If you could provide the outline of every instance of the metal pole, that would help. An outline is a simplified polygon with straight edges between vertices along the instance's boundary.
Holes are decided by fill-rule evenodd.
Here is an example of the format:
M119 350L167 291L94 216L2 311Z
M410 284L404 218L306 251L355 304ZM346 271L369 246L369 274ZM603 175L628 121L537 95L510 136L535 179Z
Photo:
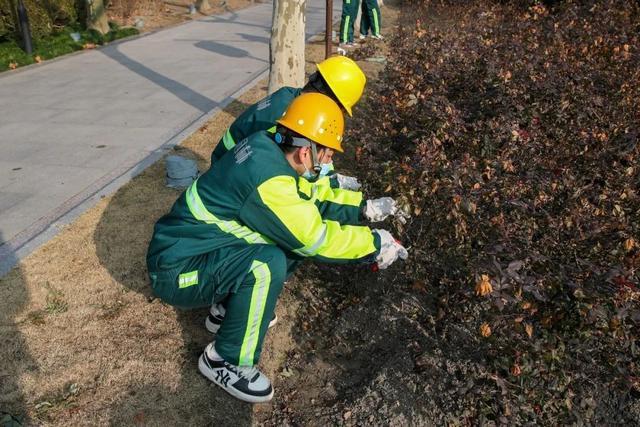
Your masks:
M333 10L333 0L326 0L326 25L325 48L325 58L331 57L332 52L332 32Z
M24 45L24 49L27 54L31 55L33 52L32 39L30 27L27 10L24 5L22 0L18 0L18 7L17 9L21 32Z

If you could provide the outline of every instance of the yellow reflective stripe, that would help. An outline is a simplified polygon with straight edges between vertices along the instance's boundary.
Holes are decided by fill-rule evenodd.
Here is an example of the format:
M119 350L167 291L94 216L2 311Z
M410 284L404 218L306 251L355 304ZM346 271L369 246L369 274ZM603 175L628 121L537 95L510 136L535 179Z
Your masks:
M197 191L197 187L198 179L187 189L186 195L186 199L189 210L195 219L209 224L213 224L217 226L224 232L229 233L240 239L244 239L249 243L257 243L266 244L271 242L260 234L232 220L223 220L218 218L207 210Z
M272 127L268 129L267 128L267 132L274 134L276 133L277 127L278 126L274 126Z
M361 205L363 198L363 193L361 192L330 187L330 177L323 177L312 183L301 177L298 179L299 190L313 201L330 202L335 204L358 207Z
M335 259L358 259L375 252L373 235L370 229L364 226L341 226L338 222L323 220L313 201L300 198L295 178L288 176L276 176L262 183L258 188L258 193L265 206L275 215L294 238L301 243L302 247L290 249L306 257L314 255Z
M198 271L196 270L191 272L180 274L178 280L179 287L180 289L192 286L198 284Z
M343 27L343 35L342 39L343 43L347 43L348 35L348 31L347 33L349 23L350 21L350 16L345 17L345 21ZM347 0L347 4L349 4L349 0Z
M252 293L249 311L247 319L246 328L240 352L239 366L254 366L254 357L259 338L260 329L265 309L268 296L271 279L271 274L267 264L259 261L254 260L251 267L251 272L254 274L255 282Z
M326 244L318 250L317 255L327 258L334 259L359 259L371 254L376 251L373 234L369 228L365 226L360 226L342 225L336 221L324 220L327 227Z
M374 27L373 35L377 35L376 36L380 35L380 29L379 25L378 14L376 9L373 9Z
M227 150L231 150L236 144L236 143L230 132L230 129L228 129L223 137L223 141L224 145Z
M322 202L329 202L337 204L358 207L361 205L363 198L363 193L361 192L336 188L332 188L330 184L330 177L323 177L315 183L316 185L316 192L315 197Z

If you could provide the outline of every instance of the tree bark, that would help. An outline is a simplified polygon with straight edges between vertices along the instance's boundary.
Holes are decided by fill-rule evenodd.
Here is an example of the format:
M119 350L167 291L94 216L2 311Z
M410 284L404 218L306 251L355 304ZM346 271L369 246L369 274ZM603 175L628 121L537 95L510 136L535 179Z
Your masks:
M103 0L86 0L87 4L87 28L95 30L103 34L107 34L110 30Z
M305 79L305 16L306 0L274 0L273 8L272 25L270 44L270 67L268 93L272 93L284 86L303 87Z
M203 13L209 12L211 9L211 7L208 0L197 0L196 3L196 7L198 11L198 12Z

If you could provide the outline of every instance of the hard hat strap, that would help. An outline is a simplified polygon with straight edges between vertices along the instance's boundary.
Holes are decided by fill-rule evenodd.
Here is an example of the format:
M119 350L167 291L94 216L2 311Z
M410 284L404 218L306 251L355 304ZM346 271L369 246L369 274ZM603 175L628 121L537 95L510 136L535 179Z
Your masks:
M312 142L311 143L312 158L314 171L317 174L319 174L321 170L321 166L318 159L317 147L316 143Z
M321 166L318 159L317 144L305 138L291 137L290 141L290 145L297 147L311 147L312 160L314 172L317 174L321 171Z

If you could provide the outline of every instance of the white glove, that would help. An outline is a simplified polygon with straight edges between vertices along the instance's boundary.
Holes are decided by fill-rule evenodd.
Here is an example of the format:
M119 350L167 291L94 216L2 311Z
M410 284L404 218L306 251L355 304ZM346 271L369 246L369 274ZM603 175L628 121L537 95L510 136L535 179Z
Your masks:
M382 221L391 215L395 215L402 224L406 223L408 215L397 206L397 202L392 198L388 197L381 197L383 198L367 200L366 205L363 212L365 217L372 222L378 222Z
M408 251L387 231L383 229L372 230L379 235L381 244L380 252L376 257L376 261L379 269L386 269L399 258L405 260L408 258Z
M359 183L357 178L353 177L347 176L337 173L336 176L338 183L340 189L355 191L359 190L361 188L361 184Z

